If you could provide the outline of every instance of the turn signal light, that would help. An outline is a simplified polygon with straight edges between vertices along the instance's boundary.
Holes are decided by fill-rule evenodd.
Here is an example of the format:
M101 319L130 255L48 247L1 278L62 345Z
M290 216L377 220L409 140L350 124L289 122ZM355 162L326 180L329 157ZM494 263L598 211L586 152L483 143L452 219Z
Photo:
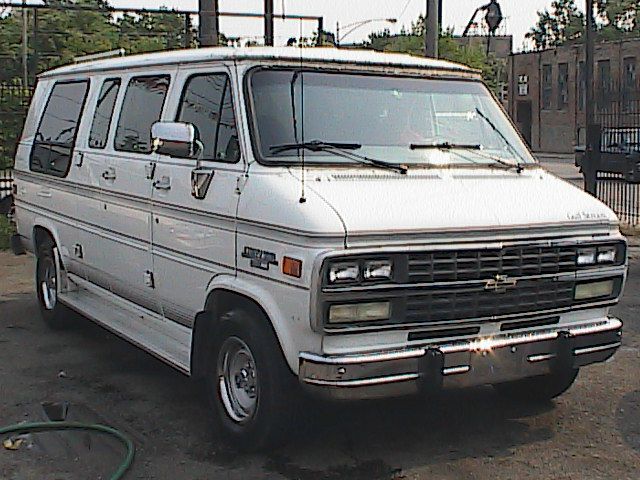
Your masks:
M283 258L282 269L283 274L297 278L301 278L302 272L302 261L300 260L284 256L286 257Z

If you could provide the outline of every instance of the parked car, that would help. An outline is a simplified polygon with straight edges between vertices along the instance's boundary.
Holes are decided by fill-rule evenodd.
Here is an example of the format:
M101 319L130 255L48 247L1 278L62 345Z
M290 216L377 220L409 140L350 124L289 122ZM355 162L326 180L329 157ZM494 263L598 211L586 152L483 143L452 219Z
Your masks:
M581 367L609 359L620 345L622 322L607 313L620 297L626 275L626 245L614 214L598 200L541 169L475 69L441 61L366 51L313 48L215 48L121 57L66 66L41 74L15 159L15 203L19 242L37 255L37 295L44 320L54 328L65 326L72 308L190 376L205 379L214 417L233 444L249 448L269 444L293 426L299 391L351 401L490 384L501 393L526 400L554 398L570 387Z

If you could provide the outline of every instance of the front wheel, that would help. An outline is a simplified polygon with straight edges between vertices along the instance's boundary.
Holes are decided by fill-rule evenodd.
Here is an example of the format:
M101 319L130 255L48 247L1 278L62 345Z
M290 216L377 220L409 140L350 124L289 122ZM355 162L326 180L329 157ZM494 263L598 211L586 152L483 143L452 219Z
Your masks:
M264 315L252 309L241 310L237 308L222 316L214 348L209 356L208 371L206 376L207 396L213 412L215 422L229 446L241 450L249 451L278 446L287 440L288 427L296 422L298 410L296 379L286 363L276 337Z
M60 303L58 298L59 288L58 282L59 276L58 269L58 265L55 259L54 247L53 242L44 242L38 249L36 271L36 285L37 295L41 316L47 325L54 329L61 329L69 327L71 322L70 317L69 310Z
M516 400L526 402L535 402L548 401L563 394L572 386L578 374L579 369L572 369L565 372L549 374L500 384L493 385L494 389L500 394L506 397Z

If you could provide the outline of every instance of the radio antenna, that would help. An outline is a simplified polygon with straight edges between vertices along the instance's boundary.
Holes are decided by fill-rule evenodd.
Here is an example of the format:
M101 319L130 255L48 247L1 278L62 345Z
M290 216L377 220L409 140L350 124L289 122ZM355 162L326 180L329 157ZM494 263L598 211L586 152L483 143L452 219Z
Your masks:
M300 20L300 38L299 42L300 54L300 71L301 93L301 142L303 146L305 142L305 123L304 118L305 114L304 107L304 83L303 60L303 55L302 50L303 46L302 27L302 20ZM304 145L301 149L301 196L298 203L306 203L305 186L306 181L305 158L306 148L305 150Z

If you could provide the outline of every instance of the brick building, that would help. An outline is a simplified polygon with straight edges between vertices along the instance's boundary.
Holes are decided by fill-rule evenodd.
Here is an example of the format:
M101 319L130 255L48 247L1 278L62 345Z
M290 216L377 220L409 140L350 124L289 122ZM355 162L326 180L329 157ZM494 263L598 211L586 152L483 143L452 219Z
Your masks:
M570 153L574 151L574 146L585 144L585 109L586 89L584 45L576 43L538 52L519 53L511 55L509 62L509 91L508 110L524 137L534 151L547 152ZM637 63L640 59L640 38L620 41L598 43L595 47L594 84L596 112L607 112L612 101L621 99L622 110L636 104L638 92ZM625 104L625 98L631 99Z

